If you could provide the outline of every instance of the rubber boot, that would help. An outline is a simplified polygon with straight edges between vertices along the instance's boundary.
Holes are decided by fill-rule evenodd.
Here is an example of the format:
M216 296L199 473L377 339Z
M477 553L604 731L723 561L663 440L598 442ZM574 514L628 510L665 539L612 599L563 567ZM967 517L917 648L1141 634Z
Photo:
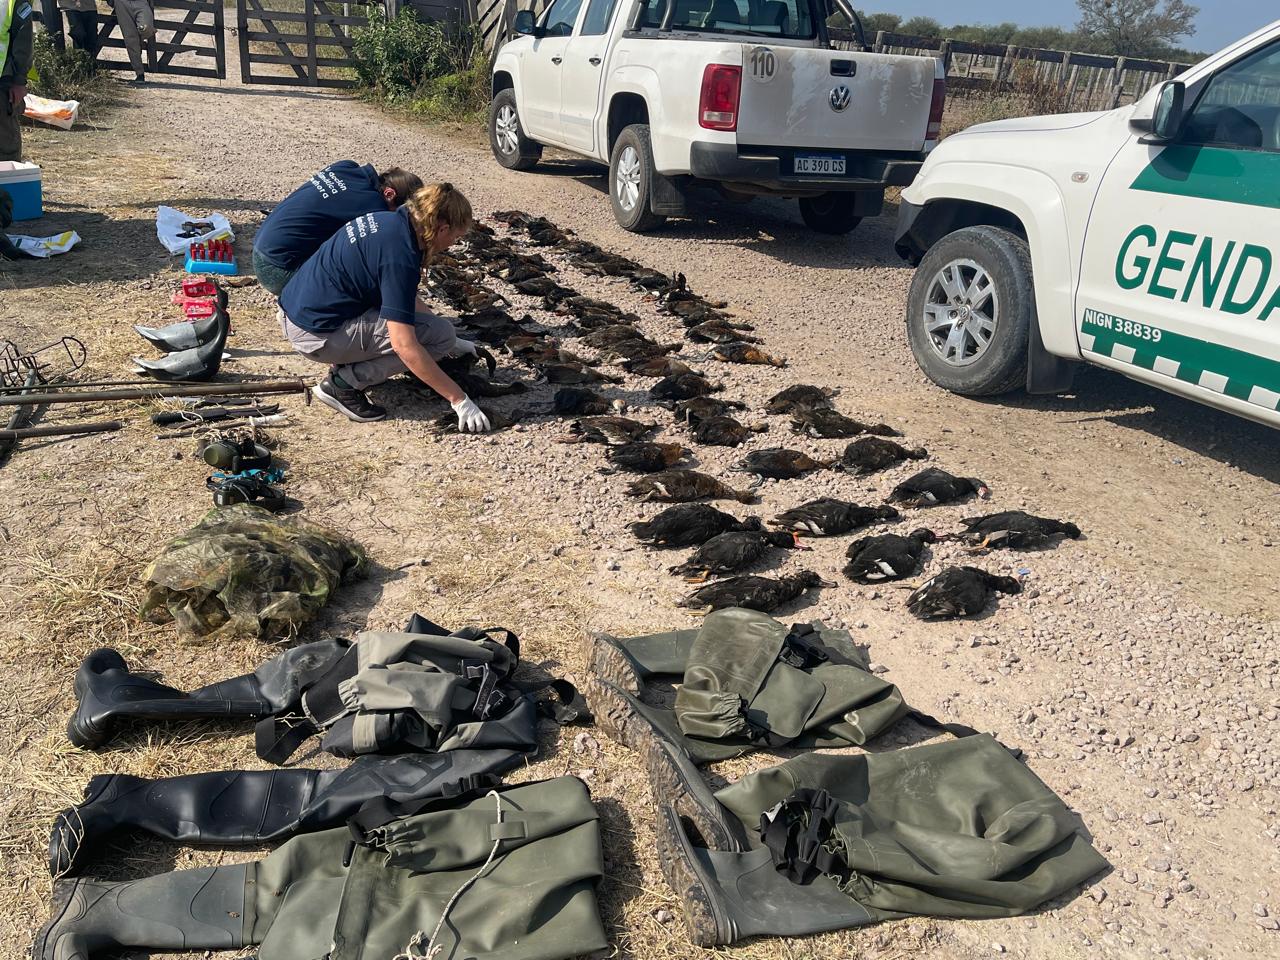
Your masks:
M602 680L597 686L601 702L596 714L597 722L620 742L641 755L646 767L655 803L673 803L682 815L691 820L706 843L720 850L742 851L750 846L741 823L719 803L683 745L684 740L677 729L662 722L663 712L647 708L634 695Z
M36 935L31 954L33 960L89 960L97 954L116 953L123 948L145 948L183 950L226 950L244 946L244 916L248 864L172 872L136 881L109 883L79 879L55 882L51 920Z
M684 908L684 917L694 943L706 947L730 944L747 937L761 935L793 937L849 928L879 920L824 875L804 886L794 884L776 870L769 849L762 847L746 852L715 851L694 845L674 804L661 804L658 809L656 832L660 868Z
M197 845L255 845L342 824L370 799L384 796L395 803L444 796L514 768L524 755L512 750L458 750L441 754L388 757L367 756L340 770L287 769L263 771L224 771L152 780L126 775L101 775L89 780L83 804L63 810L54 820L49 843L49 871L56 877L79 874L108 835L123 829L144 831L168 840Z
M692 629L628 638L617 638L607 634L595 632L586 635L586 650L589 673L635 695L640 695L645 682L658 675L683 675L698 630Z
M201 718L262 717L271 713L270 705L262 698L259 683L253 674L219 682L188 693L131 673L119 653L108 647L93 652L83 661L75 677L74 688L79 704L68 724L67 734L73 744L84 749L96 749L110 741L120 718L143 718L154 721Z

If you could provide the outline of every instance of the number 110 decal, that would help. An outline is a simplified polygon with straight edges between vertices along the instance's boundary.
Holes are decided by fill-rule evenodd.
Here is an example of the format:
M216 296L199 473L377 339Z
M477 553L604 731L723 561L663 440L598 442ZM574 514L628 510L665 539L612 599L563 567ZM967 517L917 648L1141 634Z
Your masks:
M760 83L768 83L775 77L777 70L777 58L774 52L766 47L760 46L752 49L748 55L748 67L752 79Z

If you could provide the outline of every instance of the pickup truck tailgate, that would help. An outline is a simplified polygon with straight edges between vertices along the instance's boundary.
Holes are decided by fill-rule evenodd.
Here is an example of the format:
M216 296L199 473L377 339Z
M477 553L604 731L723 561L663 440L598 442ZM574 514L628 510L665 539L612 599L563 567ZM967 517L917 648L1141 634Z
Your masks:
M916 151L923 150L937 62L933 58L781 46L743 46L742 84L737 134L739 145L774 145L802 148L889 151ZM848 92L847 107L834 108L844 102L844 87Z

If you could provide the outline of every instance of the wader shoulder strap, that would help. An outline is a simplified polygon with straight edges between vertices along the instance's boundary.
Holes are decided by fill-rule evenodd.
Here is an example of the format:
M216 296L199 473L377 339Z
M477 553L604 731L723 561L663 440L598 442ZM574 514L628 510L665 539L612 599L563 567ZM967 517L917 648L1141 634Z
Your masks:
M561 726L591 723L594 718L586 700L573 683L562 677L549 680L529 682L510 682L513 687L526 695L535 695L535 710L539 717L552 720Z
M769 850L776 869L793 883L807 885L820 876L842 876L848 873L847 864L829 842L833 834L838 803L827 791L804 788L796 791L761 816L760 831L762 841Z
M499 777L493 774L471 774L441 785L439 796L398 801L393 801L385 796L374 797L364 803L353 817L348 818L347 824L353 843L365 845L376 842L376 831L392 822L438 809L455 807L495 787L501 782Z
M949 733L957 738L961 738L978 735L979 731L967 725L956 723L945 723L930 715L912 708L906 715L919 724L928 728L939 730Z
M358 647L353 644L339 657L304 673L299 679L300 698L288 711L259 721L255 729L255 749L260 759L279 765L291 757L307 739L316 734L347 712L338 692L339 683L355 675L358 669Z

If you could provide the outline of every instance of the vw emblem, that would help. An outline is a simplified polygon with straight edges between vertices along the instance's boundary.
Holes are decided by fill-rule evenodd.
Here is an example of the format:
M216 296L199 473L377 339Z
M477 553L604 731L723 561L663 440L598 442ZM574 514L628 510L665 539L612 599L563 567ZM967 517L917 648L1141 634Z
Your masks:
M829 96L829 102L832 109L837 112L842 112L849 106L851 98L851 93L848 87L844 85L839 85L832 89Z

